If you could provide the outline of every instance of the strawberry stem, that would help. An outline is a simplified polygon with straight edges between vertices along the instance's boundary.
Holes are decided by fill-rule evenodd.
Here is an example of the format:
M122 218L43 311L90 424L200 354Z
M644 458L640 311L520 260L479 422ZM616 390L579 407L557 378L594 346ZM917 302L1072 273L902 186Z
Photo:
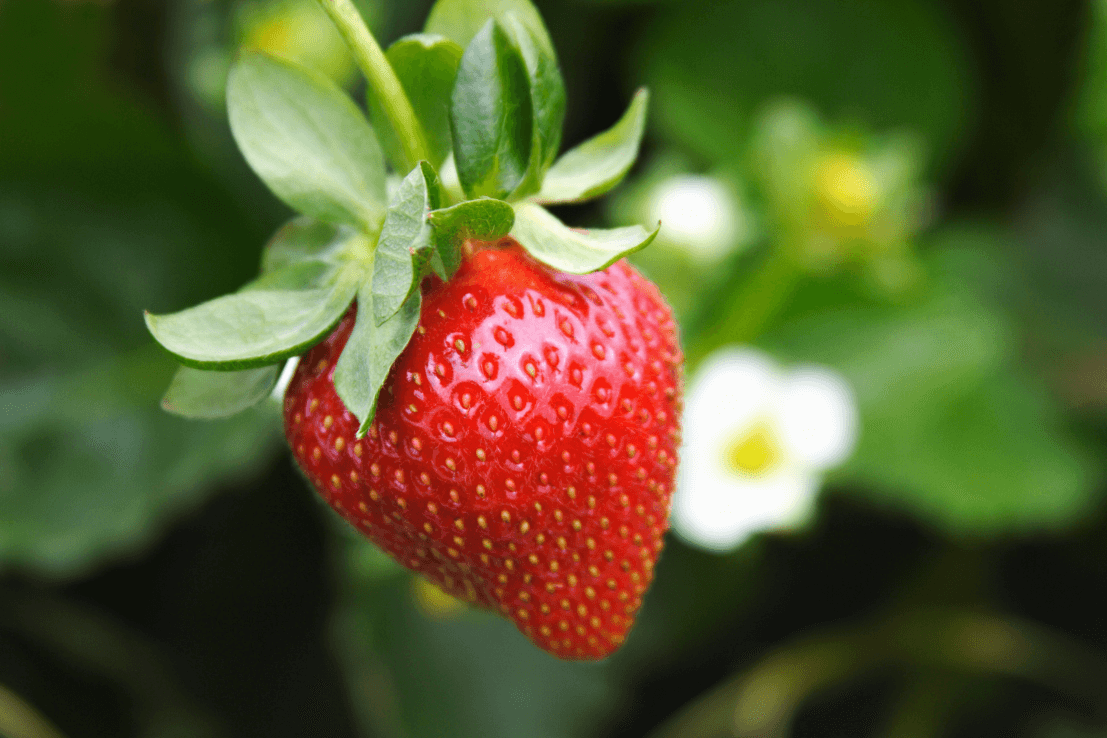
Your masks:
M804 271L789 249L779 248L772 250L740 289L740 298L733 302L736 312L730 324L732 340L747 343L759 338L779 312L790 300L799 284Z
M688 354L689 362L694 363L703 358L711 351L726 343L751 343L760 337L789 302L802 281L804 270L791 248L773 248L753 271L746 275L745 280L735 288L736 297L725 302L721 311L714 311L706 324L698 328L706 340L697 341L697 350Z
M403 172L410 171L422 160L429 160L425 133L404 90L391 65L351 0L317 0L335 24L352 52L357 63L368 81L372 94L376 95L403 148L407 161L394 163L403 166Z

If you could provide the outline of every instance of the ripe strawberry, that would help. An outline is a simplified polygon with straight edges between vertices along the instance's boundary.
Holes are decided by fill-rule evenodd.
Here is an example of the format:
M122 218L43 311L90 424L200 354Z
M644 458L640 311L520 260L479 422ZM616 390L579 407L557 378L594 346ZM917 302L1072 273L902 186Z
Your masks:
M535 261L509 239L476 251L446 284L433 277L426 279L420 326L392 368L367 436L355 439L358 422L336 395L331 375L355 321L351 310L330 336L303 357L287 391L284 410L287 437L300 466L330 505L402 564L422 574L453 595L507 615L538 646L563 659L601 659L623 642L650 582L666 529L679 439L682 358L671 312L654 286L624 262L583 277L561 273Z

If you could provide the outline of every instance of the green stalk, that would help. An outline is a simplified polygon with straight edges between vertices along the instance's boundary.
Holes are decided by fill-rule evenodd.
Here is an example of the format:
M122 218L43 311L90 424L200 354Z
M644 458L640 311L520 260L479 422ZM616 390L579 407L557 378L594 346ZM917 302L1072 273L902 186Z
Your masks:
M773 245L760 264L739 283L731 294L721 302L695 331L687 358L693 364L721 345L729 343L749 343L760 337L790 300L802 281L804 270L790 249Z
M404 90L391 65L351 0L317 0L335 24L352 52L356 62L367 79L372 94L376 96L402 146L405 155L404 172L412 170L421 160L429 160L425 133Z
M775 248L752 274L739 293L739 297L733 302L732 314L728 322L730 337L735 341L745 343L753 341L761 335L780 311L789 301L798 286L803 273L802 269L789 249Z

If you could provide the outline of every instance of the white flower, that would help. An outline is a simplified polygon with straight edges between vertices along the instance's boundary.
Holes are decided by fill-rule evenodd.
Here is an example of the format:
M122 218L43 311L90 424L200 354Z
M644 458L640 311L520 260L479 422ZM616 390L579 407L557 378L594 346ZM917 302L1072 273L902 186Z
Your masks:
M649 222L662 222L660 237L663 241L687 250L694 257L706 262L715 261L734 247L746 229L733 192L726 184L715 178L701 175L681 174L664 179L650 192L646 206Z
M679 480L673 501L673 529L684 541L715 552L731 550L758 530L792 527L805 521L811 512L823 472L847 459L855 444L858 424L856 402L850 387L840 375L823 367L806 366L783 370L766 355L751 348L729 348L711 354L689 383L684 420L684 443Z

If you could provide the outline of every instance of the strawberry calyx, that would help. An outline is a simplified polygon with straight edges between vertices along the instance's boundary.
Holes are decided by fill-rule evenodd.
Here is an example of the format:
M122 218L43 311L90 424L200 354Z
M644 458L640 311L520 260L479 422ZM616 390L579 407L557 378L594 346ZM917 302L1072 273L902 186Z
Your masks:
M358 421L360 438L372 422L378 395L394 362L410 341L420 317L424 279L449 281L462 262L478 251L518 243L534 258L562 272L585 274L605 268L650 242L657 232L640 226L583 231L564 225L544 205L581 202L604 194L622 179L635 160L644 130L648 94L638 91L623 117L607 130L558 157L566 97L555 51L539 14L529 0L439 0L431 10L424 32L402 38L382 52L349 0L319 0L350 45L369 82L368 105L372 123L345 92L315 72L259 52L245 51L232 67L226 90L231 130L244 158L271 191L299 214L276 233L263 252L260 277L233 293L172 314L145 314L150 334L183 364L162 402L167 411L194 418L226 417L264 399L276 384L282 365L326 337L351 308L358 318L334 371L334 390Z

